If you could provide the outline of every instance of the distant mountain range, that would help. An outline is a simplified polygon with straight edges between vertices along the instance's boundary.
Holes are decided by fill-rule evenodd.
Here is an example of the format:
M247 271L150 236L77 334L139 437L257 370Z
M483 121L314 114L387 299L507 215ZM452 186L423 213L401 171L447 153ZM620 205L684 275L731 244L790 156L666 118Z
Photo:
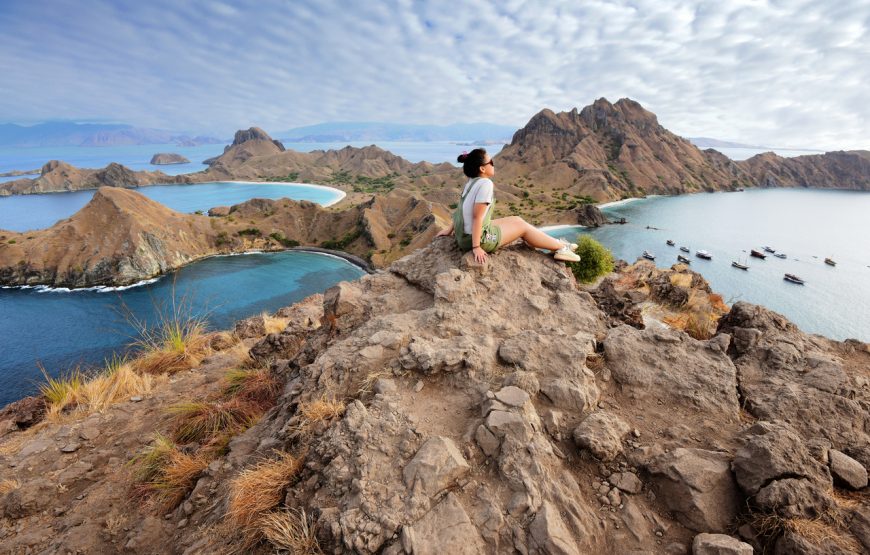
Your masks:
M686 137L690 142L699 148L737 148L759 150L766 150L770 151L779 150L803 151L812 152L822 152L822 149L793 148L789 148L765 146L751 145L736 142L728 141L705 137Z
M329 122L310 126L300 127L277 133L280 139L287 142L326 142L389 141L464 141L480 143L495 142L509 142L516 131L517 127L486 123L453 124L448 125L407 124L376 122Z
M226 141L207 136L190 136L170 131L136 127L125 124L103 124L64 122L48 122L30 126L23 126L15 124L0 124L0 146L11 147L81 146L105 146L163 144L175 144L179 146L194 146L202 144L218 144Z

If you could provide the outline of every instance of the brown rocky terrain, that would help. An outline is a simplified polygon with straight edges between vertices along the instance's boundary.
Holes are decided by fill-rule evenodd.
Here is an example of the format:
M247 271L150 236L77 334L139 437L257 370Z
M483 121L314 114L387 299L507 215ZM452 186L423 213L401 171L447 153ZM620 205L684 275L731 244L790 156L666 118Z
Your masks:
M563 265L522 245L498 251L483 268L462 257L449 239L440 239L375 274L336 287L280 312L286 323L268 335L260 317L236 326L241 348L222 346L197 366L146 392L93 413L76 412L34 425L33 407L22 408L22 425L11 414L1 415L0 463L6 470L0 496L0 540L9 552L166 553L491 553L848 554L870 550L870 498L867 486L870 444L870 346L855 341L837 342L804 333L777 313L746 303L736 303L703 341L660 323L649 307L674 312L712 294L703 279L682 266L663 271L638 263L590 288L580 288ZM259 368L281 384L273 409L217 448L179 416L193 403L225 403L227 369ZM159 485L189 466L181 493L168 498L136 477L153 462L168 466ZM173 440L167 460L147 456Z
M279 250L296 246L313 246L345 251L362 257L378 267L427 243L440 228L437 220L446 221L447 215L444 209L405 191L397 190L343 210L327 209L307 201L253 199L237 206L213 209L214 217L178 213L134 191L103 186L79 212L47 229L21 233L0 230L0 282L4 285L47 285L69 287L86 287L98 285L124 285L154 277L206 256L254 250Z
M856 190L870 190L870 151L847 151L829 152L819 155L808 155L789 158L784 158L772 153L764 153L736 163L752 176L754 182L761 187L801 187L851 189Z
M161 183L175 183L186 182L182 176L170 176L158 171L134 171L119 164L113 163L99 170L78 168L61 161L51 160L40 169L40 176L34 179L20 179L0 184L0 196L7 196L17 194L31 194L61 192L94 189L105 186L132 188Z

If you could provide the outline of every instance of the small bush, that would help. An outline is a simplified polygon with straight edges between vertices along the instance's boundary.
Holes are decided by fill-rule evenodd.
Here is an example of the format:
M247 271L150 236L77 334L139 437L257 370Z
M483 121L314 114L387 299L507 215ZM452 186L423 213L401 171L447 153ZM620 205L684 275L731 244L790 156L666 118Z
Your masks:
M577 239L578 248L576 252L582 259L578 262L572 262L567 264L572 271L577 280L583 283L591 283L601 276L609 273L613 271L613 256L610 250L588 235L580 235Z
M17 241L13 239L8 241L8 244L16 244Z
M292 239L288 239L282 232L274 232L268 236L273 239L286 248L290 248L299 246L300 242Z
M251 405L259 412L263 412L273 406L282 388L282 383L267 367L254 370L234 370L228 373L225 379L226 383L223 392L224 396L238 399Z
M262 237L262 232L258 228L253 227L240 230L237 233L238 236L243 236Z
M229 244L230 240L227 231L222 231L217 234L215 241L215 245L219 247Z
M183 453L170 439L158 434L153 444L129 462L134 468L135 492L148 498L163 510L172 510L184 499L194 486L197 479L210 462L202 456Z
M269 512L259 520L259 527L262 534L275 548L285 550L293 554L306 555L323 553L319 545L315 532L315 527L310 521L304 510L294 511L281 510Z
M173 439L181 443L201 442L209 442L225 434L234 435L248 428L258 415L253 406L238 399L203 402L186 402L173 406L168 410L174 415L173 422Z

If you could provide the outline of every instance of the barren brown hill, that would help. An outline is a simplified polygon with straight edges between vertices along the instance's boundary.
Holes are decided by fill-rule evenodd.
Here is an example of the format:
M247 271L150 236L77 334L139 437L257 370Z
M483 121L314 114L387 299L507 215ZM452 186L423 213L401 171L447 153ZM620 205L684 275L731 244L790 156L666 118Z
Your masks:
M343 210L327 209L308 201L254 199L213 213L220 214L213 217L178 213L134 191L103 186L83 209L48 229L21 233L0 230L0 285L47 285L73 287L104 285L124 285L159 275L205 256L253 250L279 250L295 246L313 246L345 251L363 257L378 267L428 242L440 228L436 216L443 226L448 216L443 208L406 191L397 190Z
M784 158L771 152L758 155L736 164L752 176L754 182L761 187L798 187L831 188L861 190L870 190L870 150L828 152L820 155L807 155L789 158Z

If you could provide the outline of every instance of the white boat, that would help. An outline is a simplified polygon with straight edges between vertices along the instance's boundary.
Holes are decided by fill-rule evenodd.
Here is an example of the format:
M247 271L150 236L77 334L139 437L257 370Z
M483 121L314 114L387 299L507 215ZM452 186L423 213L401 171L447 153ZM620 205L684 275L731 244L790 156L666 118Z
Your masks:
M703 259L707 260L711 260L712 256L708 251L704 250L699 250L697 251L696 252L696 256Z
M645 258L651 260L655 260L655 255L645 250L642 255L644 259Z
M788 258L786 257L788 256L784 253L774 253L773 256L777 258L784 259Z

